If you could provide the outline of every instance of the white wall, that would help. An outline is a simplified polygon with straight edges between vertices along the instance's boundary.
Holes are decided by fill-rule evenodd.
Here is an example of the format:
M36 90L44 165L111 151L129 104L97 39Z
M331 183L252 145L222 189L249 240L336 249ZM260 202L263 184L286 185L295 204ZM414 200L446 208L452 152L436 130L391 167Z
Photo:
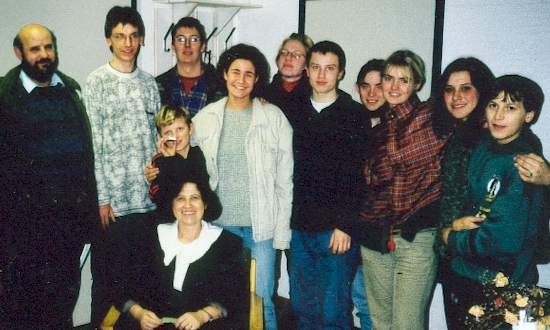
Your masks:
M409 49L415 52L424 60L426 67L427 82L419 94L420 99L424 100L428 98L430 92L435 14L435 0L400 1L370 0L328 0L323 1L306 1L306 22L305 32L316 42L324 40L330 40L339 44L345 51L347 60L346 75L339 87L359 100L359 96L354 89L356 78L361 66L373 58L385 59L395 51L401 49Z
M106 44L103 29L106 14L113 5L130 6L131 0L105 0L99 1L75 0L0 0L0 20L2 24L0 31L0 76L4 75L9 70L20 63L13 53L13 39L21 27L30 23L36 23L44 25L54 32L57 38L60 64L58 69L77 80L82 86L89 74L96 68L110 60L111 54Z

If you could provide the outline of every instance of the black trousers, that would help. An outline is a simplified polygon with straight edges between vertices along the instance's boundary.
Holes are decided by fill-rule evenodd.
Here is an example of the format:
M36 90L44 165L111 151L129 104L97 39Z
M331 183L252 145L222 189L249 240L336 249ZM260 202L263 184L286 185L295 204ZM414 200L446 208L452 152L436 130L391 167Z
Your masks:
M116 222L112 222L107 229L98 234L91 247L91 270L93 279L92 290L91 321L91 328L99 327L103 319L112 305L120 303L123 294L124 282L128 275L128 270L140 262L135 256L139 254L142 244L151 238L143 236L152 232L150 228L156 225L156 212L148 212L128 215L116 218Z
M72 314L78 298L80 286L80 278L79 259L84 243L81 238L74 234L71 224L75 223L75 216L63 215L59 212L45 212L32 215L28 214L21 217L21 222L4 227L4 231L1 236L1 247L2 251L0 279L1 283L0 296L0 329L72 329Z

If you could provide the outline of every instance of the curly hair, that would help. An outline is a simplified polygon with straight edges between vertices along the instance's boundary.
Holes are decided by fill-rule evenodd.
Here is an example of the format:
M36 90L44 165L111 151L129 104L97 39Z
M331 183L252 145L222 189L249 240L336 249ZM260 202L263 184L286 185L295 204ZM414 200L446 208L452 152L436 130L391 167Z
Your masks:
M250 61L254 66L257 79L251 94L251 98L261 95L263 90L265 89L269 82L270 76L270 69L269 64L265 56L261 53L259 49L253 46L241 43L231 47L220 55L217 67L218 74L223 81L224 73L227 73L230 66L236 60L241 59ZM227 96L227 88L225 84L223 84L223 93Z

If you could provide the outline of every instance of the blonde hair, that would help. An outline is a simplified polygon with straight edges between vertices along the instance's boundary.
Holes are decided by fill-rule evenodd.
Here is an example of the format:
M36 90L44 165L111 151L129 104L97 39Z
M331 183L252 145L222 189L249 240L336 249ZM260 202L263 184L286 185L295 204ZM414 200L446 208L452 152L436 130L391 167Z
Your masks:
M395 52L386 59L384 63L384 69L383 76L387 74L388 70L392 67L405 67L409 69L412 75L413 85L419 84L417 91L421 90L426 81L425 66L424 61L415 53L409 50L400 50Z
M189 112L185 107L175 104L170 104L162 106L157 115L155 119L155 123L158 133L161 134L161 128L172 124L175 120L179 118L183 118L189 127L192 123L191 116Z
M312 40L308 35L304 34L293 33L283 41L280 46L277 53L276 61L278 61L280 57L280 54L284 47L286 43L292 40L298 41L299 42L304 46L305 50L305 56L309 51L309 50L313 45L314 44Z

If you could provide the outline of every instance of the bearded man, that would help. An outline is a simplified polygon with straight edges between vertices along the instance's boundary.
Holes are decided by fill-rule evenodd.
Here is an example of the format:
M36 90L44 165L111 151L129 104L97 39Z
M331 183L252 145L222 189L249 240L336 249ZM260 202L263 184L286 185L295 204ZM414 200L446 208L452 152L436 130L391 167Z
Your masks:
M22 63L9 71L0 82L0 167L0 203L3 209L0 216L0 329L72 329L72 314L78 297L80 285L79 257L85 242L89 241L94 226L99 226L97 197L90 124L80 97L80 87L77 82L57 70L58 60L55 36L48 28L36 24L29 24L20 29L13 42L14 54Z

